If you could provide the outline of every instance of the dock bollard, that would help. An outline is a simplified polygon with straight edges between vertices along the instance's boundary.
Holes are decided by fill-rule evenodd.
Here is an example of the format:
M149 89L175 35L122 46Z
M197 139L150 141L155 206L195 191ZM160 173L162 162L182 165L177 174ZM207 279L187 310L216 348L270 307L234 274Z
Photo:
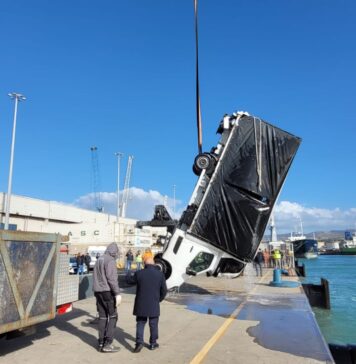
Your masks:
M276 267L273 271L273 283L281 283L281 270L277 268Z
M271 286L278 287L283 287L294 288L300 286L300 283L298 282L292 281L286 280L288 281L282 281L281 276L282 269L275 268L273 271L273 281L271 281L269 285Z

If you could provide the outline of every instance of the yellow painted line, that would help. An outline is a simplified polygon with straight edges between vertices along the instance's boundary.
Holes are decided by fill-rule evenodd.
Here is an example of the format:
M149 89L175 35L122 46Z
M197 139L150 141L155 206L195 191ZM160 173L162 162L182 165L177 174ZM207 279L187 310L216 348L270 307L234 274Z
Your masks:
M191 360L190 364L201 364L204 359L210 350L225 333L229 327L234 321L246 303L249 296L254 293L258 286L256 285L249 293L244 300L233 312L225 321L215 333L203 347L197 355ZM258 283L262 283L267 275L265 274Z

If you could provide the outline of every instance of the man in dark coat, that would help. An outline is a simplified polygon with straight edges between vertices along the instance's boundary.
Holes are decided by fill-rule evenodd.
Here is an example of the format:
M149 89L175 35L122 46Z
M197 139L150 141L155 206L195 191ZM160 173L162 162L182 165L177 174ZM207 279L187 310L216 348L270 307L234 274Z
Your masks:
M259 275L262 276L262 264L264 260L263 254L261 250L262 249L259 249L254 259L254 264L256 271L256 275L259 276Z
M125 269L127 273L128 272L131 270L131 266L134 259L133 253L132 252L130 248L126 254L126 265Z
M167 291L166 283L164 275L154 263L153 257L148 257L145 261L145 268L136 272L134 276L130 279L132 283L137 285L136 294L133 313L136 317L136 345L134 351L136 353L140 352L144 344L144 328L148 318L149 319L150 335L150 341L149 350L155 350L160 346L157 342L158 336L158 324L160 313L160 302L165 298Z
M99 341L98 351L108 353L116 352L120 349L114 346L113 345L113 341L114 331L117 321L118 316L117 311L117 307L121 302L121 300L116 263L116 259L118 254L118 248L116 243L111 243L107 248L104 254L96 261L93 274L93 290L96 298L99 315L98 332L99 330Z
M87 266L87 273L89 273L90 267L91 258L88 252L87 252L84 258L85 265Z

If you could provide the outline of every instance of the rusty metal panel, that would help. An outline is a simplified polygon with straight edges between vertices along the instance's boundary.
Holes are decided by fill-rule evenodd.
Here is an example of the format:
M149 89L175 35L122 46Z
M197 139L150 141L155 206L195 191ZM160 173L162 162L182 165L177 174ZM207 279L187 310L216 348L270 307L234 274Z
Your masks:
M7 275L2 257L0 253L0 297L1 301L0 308L0 326L7 323L12 322L18 321L20 318L18 311L13 309L13 307L16 307L16 304ZM2 332L1 327L0 332Z
M60 253L59 256L58 282L57 299L57 306L63 304L78 301L79 297L79 275L75 274L69 275L69 262L70 256L64 253Z
M56 312L57 275L58 265L58 255L61 237L57 234L30 233L14 231L0 231L0 333L6 332L24 327L53 318Z

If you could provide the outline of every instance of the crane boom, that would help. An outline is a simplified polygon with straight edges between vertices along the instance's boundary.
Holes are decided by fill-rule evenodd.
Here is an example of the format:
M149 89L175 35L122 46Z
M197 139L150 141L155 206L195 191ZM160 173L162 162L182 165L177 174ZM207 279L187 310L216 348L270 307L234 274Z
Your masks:
M125 178L123 194L123 196L120 211L120 217L126 217L126 213L127 205L129 197L129 192L130 192L129 188L131 176L131 172L133 159L133 156L128 156L127 168Z
M99 170L98 153L98 149L95 145L90 148L91 152L92 172L92 180L94 199L95 209L100 212L102 212L103 208L101 199L100 186L100 174Z

